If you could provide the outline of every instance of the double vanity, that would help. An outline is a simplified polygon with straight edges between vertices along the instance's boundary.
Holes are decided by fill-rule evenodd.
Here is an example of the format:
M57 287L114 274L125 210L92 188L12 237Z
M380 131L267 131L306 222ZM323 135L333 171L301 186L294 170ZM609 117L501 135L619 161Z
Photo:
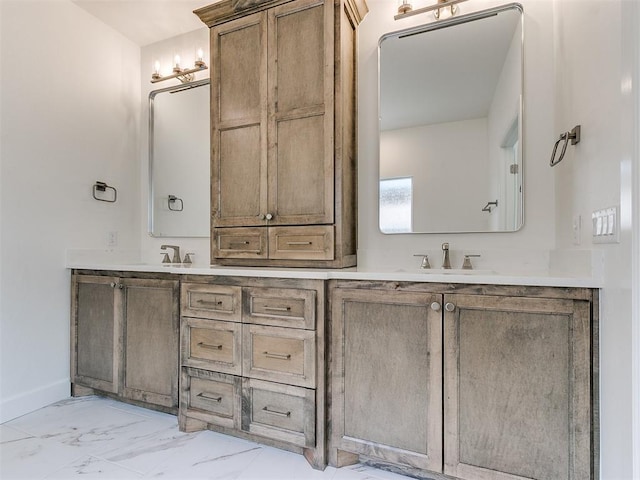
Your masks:
M178 424L183 431L210 429L303 454L315 469L363 462L422 478L501 479L597 479L598 451L598 292L582 279L431 274L366 272L351 270L273 269L218 267L205 268L153 265L72 265L72 379L74 395L101 394L178 415Z
M73 395L100 394L178 415L179 429L189 432L208 429L299 453L316 469L362 462L424 479L507 480L581 480L598 478L598 292L593 281L578 278L504 276L471 269L471 253L458 271L430 269L425 258L411 273L356 270L357 27L368 11L362 0L224 0L194 12L210 27L212 71L210 85L211 141L210 224L211 266L72 263L71 374ZM515 232L523 225L522 129L523 7L511 4L383 36L380 43L380 230L385 233ZM164 220L187 215L192 201L174 188L166 194L152 174L151 233L161 237L172 231ZM441 69L434 57L420 66L416 59L462 43L474 59L495 55L476 72L466 69L479 63L460 59L458 72L428 86L399 85L400 80L421 80L448 67L460 55L447 52ZM465 107L482 98L477 110L457 117L435 112L430 118L416 117L408 109L425 110L438 99L417 100L432 90L448 106ZM445 95L450 80L492 78L485 96L474 86L454 84L450 100ZM452 182L425 165L424 152L439 151L426 163L445 163L450 173L465 171ZM438 184L418 184L426 176ZM436 192L436 202L422 197Z

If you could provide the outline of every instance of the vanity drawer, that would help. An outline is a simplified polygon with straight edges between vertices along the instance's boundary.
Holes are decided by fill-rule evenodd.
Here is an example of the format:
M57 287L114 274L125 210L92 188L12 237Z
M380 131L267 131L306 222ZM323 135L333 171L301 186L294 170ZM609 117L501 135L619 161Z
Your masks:
M197 317L237 322L241 322L241 287L233 286L206 285L190 283L183 283L181 297L181 312L183 316Z
M184 368L182 378L181 411L186 411L186 416L209 423L230 428L239 428L240 422L241 387L242 381L240 377L211 372L190 368Z
M269 227L269 258L275 259L308 260L334 260L334 226L301 226L299 227Z
M312 290L246 287L244 293L243 322L293 328L314 329L316 322L315 314L316 310L316 292Z
M243 375L248 377L284 383L311 388L315 388L316 353L315 332L306 330L256 325L243 325Z
M241 345L242 335L241 324L230 322L183 317L182 321L181 344L181 357L183 365L237 375L242 375L242 350Z
M266 259L268 254L267 245L267 229L264 227L242 227L238 228L217 228L213 230L214 239L212 251L212 258L261 259Z
M253 434L291 443L303 447L315 447L315 390L308 389L251 379L243 379L243 396L242 429Z

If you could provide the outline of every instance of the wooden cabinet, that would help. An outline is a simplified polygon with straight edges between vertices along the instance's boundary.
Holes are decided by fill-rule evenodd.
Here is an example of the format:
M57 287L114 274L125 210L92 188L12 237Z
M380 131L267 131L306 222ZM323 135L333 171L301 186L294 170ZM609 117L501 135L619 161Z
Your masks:
M178 281L168 279L76 274L72 278L72 308L71 337L72 381L74 393L79 394L96 392L115 395L120 398L175 412L178 404L178 344L179 338Z
M193 431L206 428L258 441L303 454L315 468L324 468L326 464L325 422L324 281L244 278L190 278L182 284L181 353L181 376L179 422L182 431Z
M389 464L412 475L426 471L468 480L575 479L595 478L597 436L593 405L597 395L592 378L592 366L597 359L595 334L592 330L594 297L592 290L424 284L397 284L331 281L332 360L331 368L332 395L330 463L339 466L357 461L361 455L381 465Z
M331 292L333 341L332 346L332 451L339 450L426 470L442 470L442 341L441 314L430 309L431 302L439 301L436 295L410 292L384 292L362 289L336 289Z
M211 168L212 231L211 240L212 262L225 265L261 265L343 267L355 265L355 201L355 169L356 165L355 110L356 27L368 10L363 1L283 0L265 0L243 4L230 0L226 0L195 11L211 29L211 66L212 149Z

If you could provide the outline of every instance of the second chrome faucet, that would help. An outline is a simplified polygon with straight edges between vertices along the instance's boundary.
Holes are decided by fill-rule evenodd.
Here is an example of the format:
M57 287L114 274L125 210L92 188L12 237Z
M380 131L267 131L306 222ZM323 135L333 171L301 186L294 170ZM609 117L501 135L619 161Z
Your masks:
M449 244L450 243L446 242L441 244L442 254L442 262L441 269L446 270L452 269L450 258ZM480 257L480 255L474 254L465 254L463 263L461 269L464 270L472 270L473 266L471 263L471 258L476 257ZM428 256L427 254L415 254L413 256L422 257L421 269L431 269Z
M193 261L191 257L195 254L193 253L186 253L184 259L185 260L181 260L180 247L175 245L162 245L160 250L173 249L173 257L171 260L168 253L160 253L164 255L162 263L169 264L178 264L191 265Z
M451 266L449 254L449 243L446 242L442 244L443 257L442 264L442 269L451 269Z

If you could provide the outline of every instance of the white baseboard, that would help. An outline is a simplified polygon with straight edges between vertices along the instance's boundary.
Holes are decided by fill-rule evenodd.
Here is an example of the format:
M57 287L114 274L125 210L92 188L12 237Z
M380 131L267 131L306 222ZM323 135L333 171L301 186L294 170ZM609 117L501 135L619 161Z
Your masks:
M4 423L31 412L56 402L70 397L70 379L66 378L57 382L6 398L0 399L0 423Z

